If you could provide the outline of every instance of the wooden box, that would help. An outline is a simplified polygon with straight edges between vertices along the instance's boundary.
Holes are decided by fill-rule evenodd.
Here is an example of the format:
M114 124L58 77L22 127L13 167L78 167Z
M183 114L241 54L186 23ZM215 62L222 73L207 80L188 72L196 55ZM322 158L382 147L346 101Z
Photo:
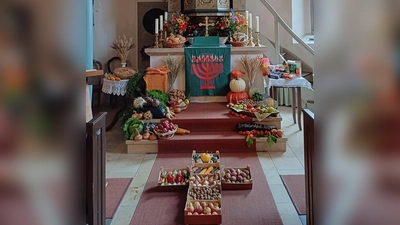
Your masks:
M207 153L211 155L211 160L213 157L213 156L217 157L217 159L216 161L211 163L209 162L203 163L205 162L196 162L195 158L199 157L201 161L201 154L204 152L198 153L197 154L195 150L193 150L192 157L191 162L192 160L192 166L203 167L207 167L211 166L218 167L220 166L220 156L219 151L214 152L216 153L208 152Z
M216 200L220 198L222 193L221 185L217 184L217 185L205 187L203 186L197 186L189 185L189 187L187 193L187 199L191 201L199 201L212 200L210 201ZM215 193L215 198L211 199L201 197L200 194L201 193L207 193L207 189L211 188L209 189L214 189L216 190L211 192L214 193Z
M190 169L189 167L183 168L168 168L160 167L160 170L158 178L158 182L157 186L158 190L163 191L172 191L183 190L187 190L188 186L190 173ZM183 170L187 172L186 179L184 174L183 177L184 182L180 184L169 184L166 179L167 178L162 178L161 175L165 172L167 173L171 171L172 173L175 171L179 172L180 170L182 175ZM165 179L165 182L163 182L163 179Z
M215 203L219 204L219 209L213 209L211 210L217 214L205 215L190 215L190 212L188 212L188 207L190 203L194 204L195 201L192 201L188 199L185 205L184 214L184 223L187 224L221 224L222 222L222 215L221 198L217 199L219 200L205 201L197 201L198 202L205 202L209 207L210 203L216 204Z
M238 168L240 167L234 168L221 166L221 180L222 190L241 190L252 189L252 183L253 185L251 172L249 164L247 167L243 168ZM250 177L249 182L235 183L229 183L225 181L227 178L227 172L225 172L229 169L233 169L237 171L239 169L242 171L246 170L247 172L248 170L248 176Z

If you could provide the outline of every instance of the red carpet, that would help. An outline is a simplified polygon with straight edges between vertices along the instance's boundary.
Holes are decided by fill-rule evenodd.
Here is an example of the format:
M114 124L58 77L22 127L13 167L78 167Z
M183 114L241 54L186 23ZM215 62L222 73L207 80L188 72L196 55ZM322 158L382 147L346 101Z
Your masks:
M162 154L165 153L174 153L185 152L190 153L194 150L201 151L209 151L232 152L255 151L255 144L249 148L245 142L245 137L237 134L236 129L236 125L239 123L247 123L252 122L252 118L247 118L243 119L229 114L229 110L226 106L226 103L214 103L191 103L187 109L178 114L172 121L180 127L190 130L191 134L180 135L176 135L171 139L158 141L158 152ZM209 149L211 145L213 149Z
M267 224L282 224L279 213L277 209L270 190L265 178L261 165L255 152L250 152L246 153L221 153L221 164L227 166L238 166L243 167L250 165L253 178L253 190L224 190L222 194L222 224L233 225L237 225L252 224L256 225ZM161 192L157 191L157 182L159 170L161 166L173 168L178 167L184 167L190 164L191 153L172 154L159 154L155 162L130 224L133 225L148 225L146 224L169 225L184 224L183 218L184 216L183 210L186 202L186 191L176 192Z
M303 175L281 175L281 178L288 192L297 211L299 215L304 215L306 214L305 183L305 176Z
M105 181L109 183L108 184L106 188L106 219L112 219L116 211L132 180L132 178L109 178Z

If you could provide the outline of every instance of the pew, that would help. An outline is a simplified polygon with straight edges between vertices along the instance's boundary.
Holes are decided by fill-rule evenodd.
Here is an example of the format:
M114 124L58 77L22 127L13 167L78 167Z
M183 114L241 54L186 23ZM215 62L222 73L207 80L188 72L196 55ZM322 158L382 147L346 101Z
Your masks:
M106 149L106 112L102 112L95 116L93 119L86 123L86 223L89 225L105 225L105 167L106 157L105 153Z
M315 214L316 204L316 198L314 198L315 194L314 189L314 177L315 171L314 144L314 114L308 109L303 109L304 129L304 148L305 172L306 208L306 217L307 225L311 225L315 224L315 220L316 212Z

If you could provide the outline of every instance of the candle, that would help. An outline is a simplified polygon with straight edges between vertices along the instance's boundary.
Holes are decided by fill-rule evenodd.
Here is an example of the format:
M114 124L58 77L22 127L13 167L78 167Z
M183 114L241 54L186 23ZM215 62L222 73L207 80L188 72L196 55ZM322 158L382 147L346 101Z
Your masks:
M249 28L252 28L252 13L249 13Z
M259 32L259 28L260 30L259 25L259 16L256 16L256 32Z
M159 28L159 19L155 19L155 34L158 34Z
M168 18L168 12L164 12L164 18L167 22Z
M246 23L248 23L249 16L249 12L247 9L245 12Z
M159 20L160 24L160 30L163 30L163 23L164 19L163 21L163 15L160 15L160 22Z

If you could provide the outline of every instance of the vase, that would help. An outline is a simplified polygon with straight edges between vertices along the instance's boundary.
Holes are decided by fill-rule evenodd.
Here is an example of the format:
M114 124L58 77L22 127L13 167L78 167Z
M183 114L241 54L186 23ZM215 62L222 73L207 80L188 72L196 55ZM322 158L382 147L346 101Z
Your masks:
M189 45L193 45L193 43L194 37L186 37L188 42L191 44Z
M228 38L229 37L219 37L219 43L220 45L224 45L226 42Z
M126 67L127 63L126 62L122 62L124 63L121 63L121 67Z
M251 82L250 81L248 87L249 85L249 96L251 99L254 94L255 93L259 93L259 91L257 87L253 86L253 83Z

